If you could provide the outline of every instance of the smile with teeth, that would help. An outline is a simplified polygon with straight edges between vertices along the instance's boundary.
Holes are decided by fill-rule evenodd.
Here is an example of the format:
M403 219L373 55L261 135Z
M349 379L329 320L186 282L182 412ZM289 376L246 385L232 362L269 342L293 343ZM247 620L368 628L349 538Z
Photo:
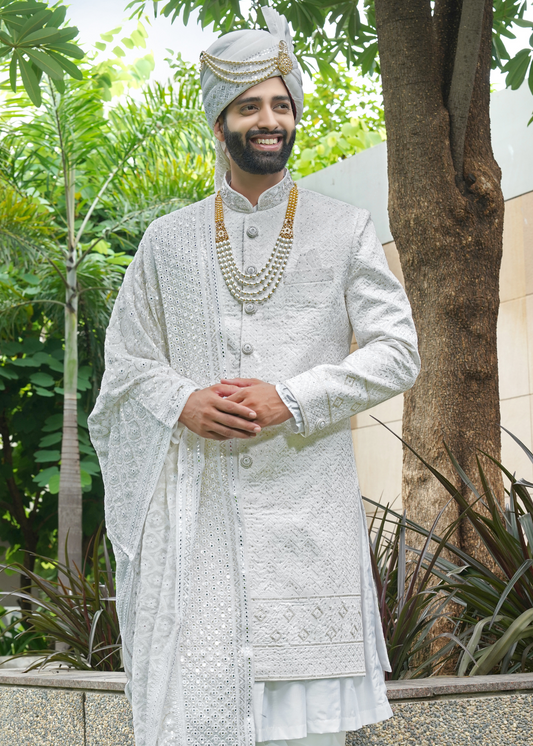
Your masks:
M269 136L258 137L256 136L251 139L251 141L255 147L264 150L278 150L281 143L283 139L281 135L273 135Z

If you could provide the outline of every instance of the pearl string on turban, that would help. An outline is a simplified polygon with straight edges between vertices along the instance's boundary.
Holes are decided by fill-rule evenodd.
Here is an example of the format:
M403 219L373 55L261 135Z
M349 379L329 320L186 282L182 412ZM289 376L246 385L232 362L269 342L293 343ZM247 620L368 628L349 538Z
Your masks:
M294 104L296 124L300 120L303 112L303 98L302 75L293 51L293 45L287 20L271 8L263 7L262 11L269 30L241 30L228 33L217 40L201 56L200 76L204 107L209 125L212 129L223 110L235 99L245 91L262 81L277 76L282 77ZM216 139L215 191L219 190L230 164L223 145Z

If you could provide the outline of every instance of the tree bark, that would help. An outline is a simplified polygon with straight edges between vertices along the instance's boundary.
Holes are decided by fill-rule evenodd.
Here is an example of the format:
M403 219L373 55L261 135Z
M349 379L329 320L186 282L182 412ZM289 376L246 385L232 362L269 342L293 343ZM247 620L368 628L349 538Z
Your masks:
M448 105L460 59L455 57L462 7L460 0L437 0L432 14L429 0L375 0L376 16L388 142L389 216L419 337L422 370L416 385L405 396L402 437L422 456L451 479L466 496L468 492L451 469L442 441L446 442L466 472L476 481L478 448L499 459L501 450L496 331L499 302L499 274L501 261L504 205L500 184L501 174L490 147L489 84L491 58L492 2L486 0L462 157L453 161L451 142L455 142ZM428 527L450 497L415 456L404 448L403 477L403 503L410 517ZM462 521L456 539L463 549L486 559L466 521ZM499 502L504 501L501 473L486 461L485 465ZM441 526L459 517L456 504L448 505Z

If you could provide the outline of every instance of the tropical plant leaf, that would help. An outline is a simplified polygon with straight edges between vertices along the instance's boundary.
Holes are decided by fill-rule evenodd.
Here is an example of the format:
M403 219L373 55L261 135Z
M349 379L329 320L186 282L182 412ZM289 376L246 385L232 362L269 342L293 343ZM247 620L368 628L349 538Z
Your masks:
M25 54L45 73L55 80L61 80L63 77L63 71L61 67L50 54L47 54L38 50L26 49Z
M31 64L17 51L15 53L21 73L23 84L32 102L35 106L40 107L42 99L39 85L39 81L33 70Z

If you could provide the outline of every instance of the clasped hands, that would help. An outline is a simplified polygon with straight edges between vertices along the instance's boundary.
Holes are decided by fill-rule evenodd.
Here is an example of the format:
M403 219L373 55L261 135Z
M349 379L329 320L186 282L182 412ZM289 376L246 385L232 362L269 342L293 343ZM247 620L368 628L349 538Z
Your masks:
M263 427L280 424L289 419L292 415L279 396L274 385L266 383L258 379L223 379L219 384L191 393L179 418L186 427L201 437L221 441L235 438L246 439L255 437Z

